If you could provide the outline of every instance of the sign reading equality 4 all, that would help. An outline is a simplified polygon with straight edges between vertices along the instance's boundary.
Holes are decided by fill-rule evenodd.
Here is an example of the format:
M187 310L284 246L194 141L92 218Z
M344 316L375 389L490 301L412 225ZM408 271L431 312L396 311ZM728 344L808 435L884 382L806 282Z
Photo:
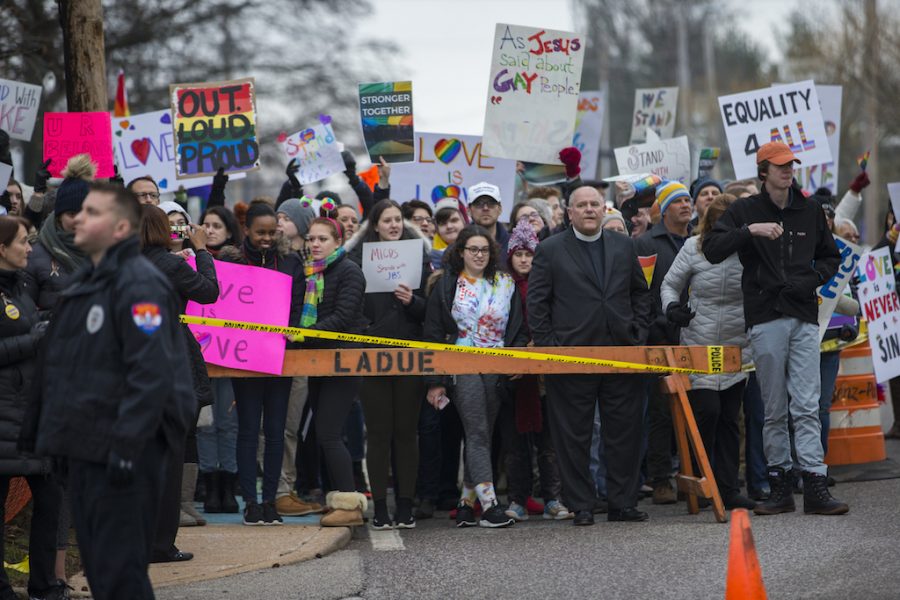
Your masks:
M227 173L245 172L259 169L259 150L254 78L236 80L205 83L191 83L170 85L176 153L176 172L179 179L214 175L220 167Z
M825 126L814 82L810 80L787 85L761 89L732 95L719 97L719 104L731 153L736 179L754 178L757 174L755 155L760 145L774 141L786 143L804 164L819 164L831 162L832 157L826 134Z
M572 145L580 90L584 47L583 40L574 33L497 23L495 34L483 138L484 151L492 156L538 163L559 165L559 150Z

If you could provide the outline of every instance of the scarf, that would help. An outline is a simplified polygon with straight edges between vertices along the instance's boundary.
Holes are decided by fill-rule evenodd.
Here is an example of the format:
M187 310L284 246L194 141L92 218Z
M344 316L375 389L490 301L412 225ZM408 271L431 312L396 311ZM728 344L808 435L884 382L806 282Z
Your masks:
M324 271L331 265L343 257L346 252L342 245L324 259L316 260L308 259L304 266L304 272L306 279L306 287L300 325L305 328L314 325L318 319L317 307L323 298L324 290Z
M65 271L71 273L88 263L87 256L74 245L74 233L62 230L56 223L55 214L51 213L46 220L39 233L38 238L53 259L61 265Z

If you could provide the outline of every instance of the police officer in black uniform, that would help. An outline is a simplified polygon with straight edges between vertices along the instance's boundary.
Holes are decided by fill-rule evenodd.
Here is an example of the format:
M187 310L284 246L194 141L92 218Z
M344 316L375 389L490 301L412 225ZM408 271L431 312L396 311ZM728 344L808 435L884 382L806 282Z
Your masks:
M63 294L46 337L42 395L37 405L37 453L67 459L73 518L86 574L94 599L135 599L154 598L147 572L165 465L166 446L184 437L195 410L188 359L172 290L166 278L140 253L138 237L140 210L136 197L119 186L95 182L75 220L75 244L89 256L91 264L73 275L73 284Z

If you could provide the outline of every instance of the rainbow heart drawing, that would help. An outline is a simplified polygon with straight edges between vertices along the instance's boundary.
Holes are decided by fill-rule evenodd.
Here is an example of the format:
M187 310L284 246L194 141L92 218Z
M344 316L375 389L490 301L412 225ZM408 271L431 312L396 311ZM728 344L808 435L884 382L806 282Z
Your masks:
M439 185L433 188L431 196L432 196L432 202L435 204L441 200L450 197L459 199L461 194L461 188L456 185L443 186Z
M437 142L434 147L436 157L445 164L448 164L453 161L458 154L462 147L461 143L458 139L453 138L449 139L442 139Z
M197 341L201 347L201 351L205 351L210 344L212 340L212 335L208 332L195 332L195 337Z

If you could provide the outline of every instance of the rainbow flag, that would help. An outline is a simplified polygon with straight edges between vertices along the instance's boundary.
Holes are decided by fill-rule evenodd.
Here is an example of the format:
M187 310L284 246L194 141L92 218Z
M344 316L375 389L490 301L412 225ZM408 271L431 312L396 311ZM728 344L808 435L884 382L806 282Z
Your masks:
M130 116L130 111L127 98L127 94L125 84L125 77L124 70L120 69L117 76L117 86L114 104L113 117L125 117Z
M861 155L857 158L857 163L862 171L866 171L868 160L869 160L871 151L867 150L866 152Z
M645 277L647 282L648 287L650 287L653 277L657 260L657 254L652 254L654 255L644 257L640 256L638 258Z

